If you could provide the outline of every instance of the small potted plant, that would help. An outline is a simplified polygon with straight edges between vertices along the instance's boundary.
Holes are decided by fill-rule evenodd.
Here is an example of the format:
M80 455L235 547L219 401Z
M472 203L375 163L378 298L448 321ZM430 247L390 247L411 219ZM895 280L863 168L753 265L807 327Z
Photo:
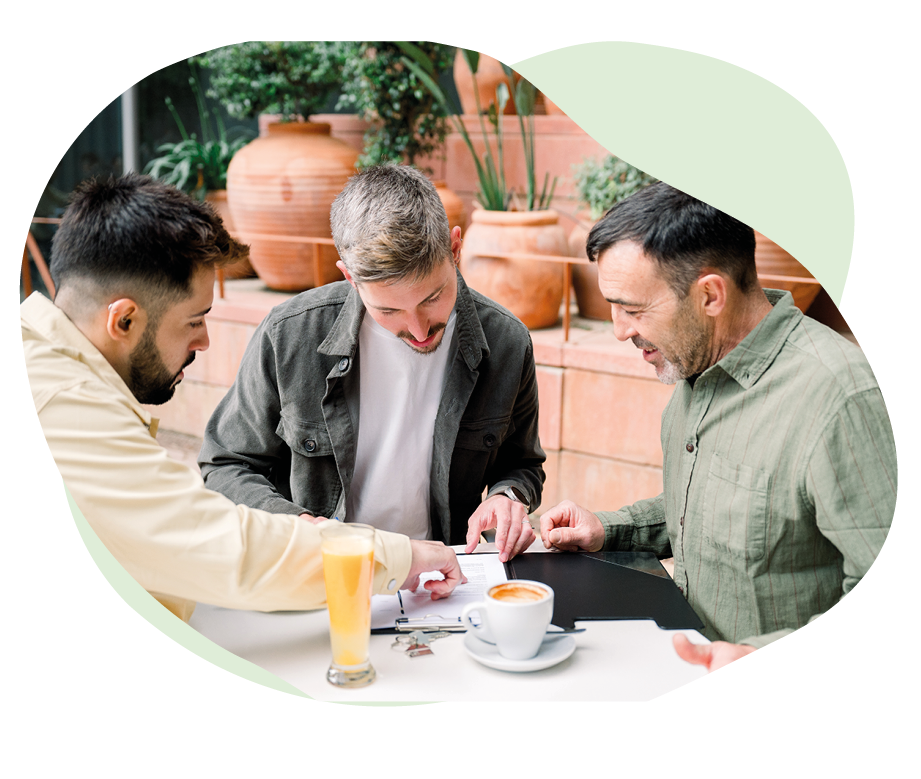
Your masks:
M401 42L406 62L443 107L471 154L479 178L476 205L465 238L459 265L469 286L507 307L530 328L550 327L558 322L563 288L563 268L559 263L491 257L495 254L565 255L567 251L565 234L558 222L558 213L549 208L557 182L545 175L542 188L538 191L535 161L533 116L537 92L535 86L503 65L512 91L504 81L496 86L496 99L483 112L477 82L480 53L464 49L460 50L471 74L477 116L483 140L483 153L478 151L465 126L460 108L450 100L436 82L436 73L430 59L412 44ZM503 115L509 100L514 102L521 136L525 165L525 188L520 193L506 183ZM491 127L492 141L486 127Z
M395 42L344 42L345 54L342 89L336 109L351 109L369 123L364 139L364 150L358 161L358 168L384 163L405 163L414 165L442 150L448 128L446 112L411 69L402 61L403 51ZM462 200L440 180L433 180L446 210L450 226L465 227L465 212ZM429 57L436 72L446 72L452 65L455 47L429 42L414 42L415 46ZM432 170L421 167L426 174L431 175Z
M227 170L233 156L252 139L252 133L240 128L229 134L220 115L210 109L195 71L194 64L190 60L189 65L192 72L189 83L195 97L198 114L200 133L188 132L171 99L166 96L165 103L176 124L181 140L162 144L156 149L160 156L149 161L143 171L201 200L212 202L229 232L234 230L233 220L227 202L226 184ZM245 259L224 271L227 278L241 278L255 275L249 260Z
M590 229L612 206L657 180L648 174L613 155L609 155L600 160L589 158L573 166L574 184L580 200L587 211L587 219L581 219L569 236L569 252L571 256L586 257L585 244ZM597 265L573 265L572 267L572 281L580 315L587 318L602 320L611 320L611 306L602 296L598 287Z
M353 171L358 154L352 147L330 135L330 124L310 122L310 115L323 110L341 79L344 60L344 46L339 42L255 41L218 48L199 56L196 61L210 71L210 96L219 100L233 117L246 118L268 113L279 118L267 125L267 132L244 147L233 158L227 172L228 198L237 232L250 246L250 260L260 278L272 289L298 291L342 278L335 264L339 258L333 246L247 236L260 235L330 238L329 207Z

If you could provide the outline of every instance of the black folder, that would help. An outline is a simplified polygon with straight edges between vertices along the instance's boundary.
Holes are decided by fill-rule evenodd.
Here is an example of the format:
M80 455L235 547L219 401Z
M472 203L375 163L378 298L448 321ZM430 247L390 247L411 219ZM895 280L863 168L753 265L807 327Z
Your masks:
M640 552L548 553L518 555L505 564L509 579L528 579L545 583L554 590L554 615L551 623L562 628L573 628L576 620L653 619L662 629L689 629L700 630L705 626L653 554Z

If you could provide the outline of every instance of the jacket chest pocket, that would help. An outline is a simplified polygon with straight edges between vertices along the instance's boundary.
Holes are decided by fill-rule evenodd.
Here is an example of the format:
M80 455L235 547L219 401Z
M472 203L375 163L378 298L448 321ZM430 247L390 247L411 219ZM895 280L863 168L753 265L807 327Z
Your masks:
M510 417L501 418L467 423L463 423L459 426L456 441L456 448L474 452L495 453L510 432Z
M703 505L705 538L713 546L749 560L758 560L765 556L768 508L768 499L771 483L771 474L747 465L734 463L718 455L714 455L710 464Z
M292 453L291 462L290 484L292 499L316 515L328 516L335 511L341 487L332 442L325 424L298 420L282 415L275 433L285 441Z

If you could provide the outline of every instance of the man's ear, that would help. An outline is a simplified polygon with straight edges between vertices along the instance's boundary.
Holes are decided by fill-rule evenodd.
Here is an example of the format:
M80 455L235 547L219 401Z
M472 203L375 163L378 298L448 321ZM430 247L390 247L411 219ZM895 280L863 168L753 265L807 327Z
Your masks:
M721 274L714 272L706 272L696 281L696 288L699 295L702 309L705 315L715 317L721 314L725 308L727 301L728 287L727 279Z
M147 324L147 315L136 302L129 298L122 298L109 303L105 323L105 330L108 337L117 344L133 348Z
M342 273L346 280L350 283L353 288L357 291L357 286L344 263L340 260L336 262L336 266Z
M462 243L460 226L455 226L451 231L451 247L454 264L457 266L460 260L460 252Z

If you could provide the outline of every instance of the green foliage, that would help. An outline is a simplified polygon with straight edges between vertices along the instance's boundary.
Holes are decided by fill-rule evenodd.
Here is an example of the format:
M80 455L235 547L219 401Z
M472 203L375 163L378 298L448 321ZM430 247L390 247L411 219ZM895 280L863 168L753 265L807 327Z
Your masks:
M352 108L371 124L365 135L365 147L358 164L362 167L389 162L414 164L417 157L430 155L443 144L447 130L446 112L413 71L404 63L402 49L393 42L353 42L342 44L345 51L342 92L337 108ZM415 42L415 46L429 58L436 74L448 70L453 63L454 47L428 42Z
M487 141L482 159L477 152L461 119L462 111L436 83L437 71L430 57L416 45L409 42L396 42L404 54L403 61L428 89L445 112L464 141L474 160L479 183L477 200L484 209L502 211L508 210L515 192L507 186L505 179L502 116L509 99L513 100L519 115L519 124L522 135L528 180L526 198L527 210L538 210L548 207L556 184L556 177L548 193L549 174L545 177L543 190L538 197L535 192L533 113L536 91L532 85L521 77L512 95L505 83L500 83L496 90L496 101L490 104L486 117L492 128L496 150L495 156L488 139L482 108L480 104L476 77L480 53L465 49L461 50L472 75L477 112L483 137ZM510 83L515 83L513 71L504 65Z
M231 115L238 118L250 118L262 113L281 114L284 121L294 120L300 116L306 118L323 109L333 90L340 83L346 47L340 42L279 41L252 41L231 45L210 51L196 58L197 63L211 71L209 96L220 101Z
M201 139L195 132L189 135L170 98L166 97L165 102L175 121L182 139L177 143L162 144L157 150L161 155L147 163L143 171L202 200L208 190L226 189L227 168L233 155L252 138L242 131L230 137L219 114L211 112L195 73L194 64L190 59L189 63L192 74L188 81L195 96L198 110ZM212 128L212 116L215 122Z
M655 183L657 179L613 155L609 155L602 160L587 158L580 164L573 165L574 182L581 201L589 208L591 221L597 221L612 206L650 184Z

